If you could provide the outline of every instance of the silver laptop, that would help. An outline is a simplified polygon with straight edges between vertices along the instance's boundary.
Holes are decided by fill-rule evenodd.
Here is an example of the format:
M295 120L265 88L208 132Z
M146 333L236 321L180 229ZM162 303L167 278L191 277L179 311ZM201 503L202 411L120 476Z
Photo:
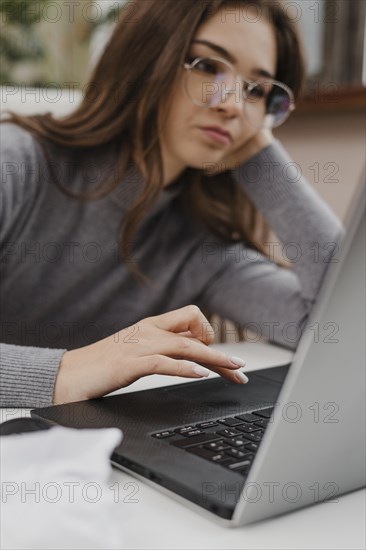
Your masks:
M365 486L365 249L365 171L346 219L346 235L328 268L316 303L307 322L291 365L251 372L249 385L235 385L221 377L33 410L32 416L46 421L49 426L58 424L80 428L98 428L117 426L123 430L124 438L111 457L111 463L218 522L230 526L242 525L327 500L336 501L339 495Z

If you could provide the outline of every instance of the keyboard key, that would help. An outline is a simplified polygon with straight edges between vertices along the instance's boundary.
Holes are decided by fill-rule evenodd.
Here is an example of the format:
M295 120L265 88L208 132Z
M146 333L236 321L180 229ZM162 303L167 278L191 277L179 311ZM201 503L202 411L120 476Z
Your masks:
M213 421L206 421L208 422L198 423L196 426L197 428L204 429L216 426L217 424L218 426L217 422Z
M256 411L252 414L254 414L261 417L266 418L270 418L271 415L273 411L274 407L268 407L270 408L261 409L263 410Z
M152 433L152 437L156 437L154 438L160 439L168 437L175 435L175 433L167 430L167 431L160 432L153 434Z
M260 442L262 438L264 432L260 431L258 431L251 433L247 433L245 434L245 438L254 442Z
M225 456L224 453L218 453L212 452L206 449L198 447L194 447L196 448L191 448L186 450L191 453L206 459L212 462L216 462L219 463L224 461L226 462L228 457Z
M262 419L255 422L254 425L265 428L268 424L269 423L269 419L267 418L262 418Z
M218 433L216 434L222 437L233 437L237 435L242 435L237 430L230 428L225 428L227 429L219 430L215 433Z
M181 434L187 437L190 437L205 433L203 430L197 429L193 429L183 434Z
M256 452L258 450L259 444L260 443L251 442L245 445L245 449L249 451Z
M232 448L232 449L226 451L225 454L231 457L238 458L248 458L252 454L236 448Z
M203 433L203 434L191 437L187 437L174 441L170 441L171 444L180 448L184 448L196 445L198 445L222 439L214 433Z
M221 424L223 424L229 427L236 426L242 424L242 421L234 417L230 417L217 421Z
M214 451L220 452L230 448L227 444L223 443L223 440L219 440L219 441L212 442L205 445L203 446L207 449Z
M234 469L246 467L251 465L251 459L245 459L238 462L235 462L230 464L229 463L227 467L230 469Z
M247 460L250 460L250 464L248 465L241 466L235 469L235 471L246 477L247 477L248 474L252 464L254 456L250 458L248 456ZM246 460L245 458L244 460Z
M242 438L238 437L240 438L225 439L224 442L225 443L233 447L241 447L248 443L244 438Z
M184 435L185 433L195 429L195 426L193 425L192 425L184 427L175 429L174 432L181 435Z
M243 476L246 477L248 476L248 473L250 469L250 466L247 465L247 466L237 468L235 471L237 473L238 473Z
M254 422L258 420L258 417L255 415L251 413L245 413L247 414L237 415L234 417L245 422Z
M256 424L252 424L246 423L248 424L243 424L237 427L238 430L242 432L249 433L261 430L261 428L260 427L255 425Z

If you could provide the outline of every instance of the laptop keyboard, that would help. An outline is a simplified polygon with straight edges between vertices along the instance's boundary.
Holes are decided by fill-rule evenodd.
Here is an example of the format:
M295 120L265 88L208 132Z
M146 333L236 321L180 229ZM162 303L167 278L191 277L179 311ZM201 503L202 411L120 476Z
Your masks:
M248 413L241 414L171 429L167 429L153 434L152 437L159 439L167 439L172 445L229 469L238 472L246 477L254 458L273 410L272 406Z

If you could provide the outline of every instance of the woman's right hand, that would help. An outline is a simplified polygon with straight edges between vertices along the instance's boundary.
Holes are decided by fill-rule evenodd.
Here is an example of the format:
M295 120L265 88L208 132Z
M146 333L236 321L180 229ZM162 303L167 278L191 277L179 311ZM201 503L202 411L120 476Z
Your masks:
M196 378L200 378L209 375L209 369L236 383L246 383L249 379L238 369L246 363L237 357L231 358L219 351L208 347L213 340L214 331L211 325L198 307L194 304L156 316L147 318L108 337L87 346L65 352L62 358L55 385L53 403L58 404L97 398L130 384L142 377L152 374L160 374Z

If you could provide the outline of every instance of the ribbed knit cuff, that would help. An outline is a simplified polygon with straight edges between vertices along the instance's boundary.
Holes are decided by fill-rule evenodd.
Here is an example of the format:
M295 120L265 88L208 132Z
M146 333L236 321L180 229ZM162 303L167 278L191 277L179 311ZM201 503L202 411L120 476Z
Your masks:
M57 374L63 354L68 350L64 349L57 349L30 347L5 344L0 344L0 407L24 407L26 408L48 406L52 405L54 389Z

